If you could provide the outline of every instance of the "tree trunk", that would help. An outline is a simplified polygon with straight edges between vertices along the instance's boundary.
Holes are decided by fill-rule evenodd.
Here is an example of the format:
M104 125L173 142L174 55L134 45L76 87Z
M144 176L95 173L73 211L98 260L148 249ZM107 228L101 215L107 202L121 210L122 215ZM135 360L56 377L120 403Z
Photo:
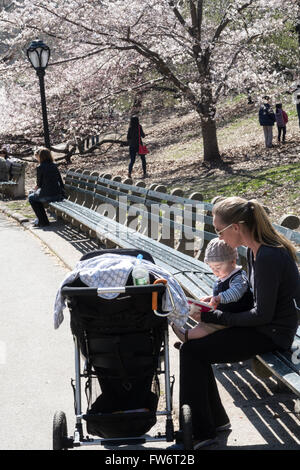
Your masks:
M215 119L216 109L213 100L212 95L211 84L209 80L206 80L202 87L202 98L201 102L197 106L197 110L200 117L201 123L203 143L204 153L203 160L207 162L214 161L221 161L221 158L218 146L216 123Z
M220 161L221 157L219 151L217 137L216 123L215 120L205 118L201 117L202 134L203 138L204 156L204 161L216 161L216 160Z

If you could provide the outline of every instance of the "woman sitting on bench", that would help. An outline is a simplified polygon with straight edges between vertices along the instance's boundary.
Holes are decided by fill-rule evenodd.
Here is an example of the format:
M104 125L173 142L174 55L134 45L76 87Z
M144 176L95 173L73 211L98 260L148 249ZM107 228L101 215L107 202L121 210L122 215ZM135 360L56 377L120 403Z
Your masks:
M237 314L229 311L218 311L198 313L193 318L201 321L232 327L219 330L207 337L187 340L180 349L180 405L187 404L191 407L194 439L195 439L194 450L216 441L217 432L230 428L230 421L221 402L211 364L220 363L232 363L246 360L256 355L281 349L290 349L297 329L298 322L294 299L300 299L300 279L296 261L296 251L292 243L274 229L263 207L255 200L248 201L238 197L231 197L220 201L213 207L213 223L217 235L233 248L243 245L248 247L248 276L253 290L255 302L254 308Z
M50 150L46 148L41 148L35 153L40 164L37 168L37 184L33 192L29 196L28 198L33 210L38 218L34 222L34 226L39 227L49 226L49 222L43 203L48 202L52 202L62 200L64 197L64 185L59 171L54 161Z

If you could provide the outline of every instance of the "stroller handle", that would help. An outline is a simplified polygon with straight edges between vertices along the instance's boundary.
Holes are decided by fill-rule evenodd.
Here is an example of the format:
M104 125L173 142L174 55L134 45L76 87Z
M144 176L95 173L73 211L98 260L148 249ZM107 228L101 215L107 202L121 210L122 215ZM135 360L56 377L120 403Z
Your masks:
M61 291L63 296L92 296L99 295L107 293L115 293L136 294L151 293L153 292L164 293L166 288L164 284L154 284L156 285L149 284L151 285L135 286L127 286L98 288L90 287L63 287Z

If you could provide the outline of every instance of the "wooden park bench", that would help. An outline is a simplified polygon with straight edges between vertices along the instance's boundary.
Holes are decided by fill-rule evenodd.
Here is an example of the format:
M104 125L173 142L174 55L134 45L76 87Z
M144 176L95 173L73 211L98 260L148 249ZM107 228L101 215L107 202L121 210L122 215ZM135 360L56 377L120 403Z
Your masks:
M26 162L12 162L9 173L11 178L7 181L2 181L1 179L2 175L0 175L0 193L2 194L2 198L21 198L25 196L25 172Z
M209 267L203 263L204 254L207 243L216 236L212 223L212 203L204 203L201 193L194 193L187 199L180 189L175 189L168 194L165 187L157 184L146 188L143 181L133 187L131 178L122 182L121 178L78 170L68 170L65 180L65 186L69 199L48 204L57 215L86 231L92 236L97 237L108 247L135 248L150 252L156 263L171 273L181 285L187 295L196 298L211 295L214 277ZM279 352L257 356L256 360L300 397L300 326L291 351ZM300 246L300 233L278 224L273 224L276 229ZM246 265L246 247L239 247L240 263ZM297 256L300 263L300 249ZM286 218L282 222L288 222Z

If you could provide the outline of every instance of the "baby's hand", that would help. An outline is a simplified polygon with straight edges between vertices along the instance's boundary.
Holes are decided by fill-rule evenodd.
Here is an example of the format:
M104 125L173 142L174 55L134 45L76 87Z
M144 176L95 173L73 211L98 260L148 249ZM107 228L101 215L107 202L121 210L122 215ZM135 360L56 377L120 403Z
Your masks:
M210 305L212 305L212 306L214 310L217 309L218 304L219 306L220 301L220 297L218 296L213 296L212 298L211 296Z
M212 296L206 296L208 297L204 297L200 298L200 301L208 303L210 303L210 302L212 298Z

